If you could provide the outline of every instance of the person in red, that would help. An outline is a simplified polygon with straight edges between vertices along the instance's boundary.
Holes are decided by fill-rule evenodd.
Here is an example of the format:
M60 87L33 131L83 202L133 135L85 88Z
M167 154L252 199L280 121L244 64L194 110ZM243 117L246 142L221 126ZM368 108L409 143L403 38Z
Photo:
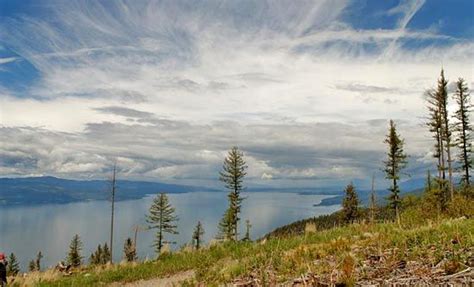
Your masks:
M5 257L5 254L0 252L0 286L3 287L7 285L7 274L6 268L8 263Z

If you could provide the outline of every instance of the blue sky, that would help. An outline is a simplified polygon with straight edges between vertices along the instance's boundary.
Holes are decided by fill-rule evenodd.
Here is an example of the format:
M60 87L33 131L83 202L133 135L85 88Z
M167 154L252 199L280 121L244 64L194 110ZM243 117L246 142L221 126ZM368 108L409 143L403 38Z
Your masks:
M0 0L0 133L3 142L0 148L0 176L52 175L74 178L100 178L108 173L111 161L117 158L124 178L213 185L227 148L237 144L245 151L250 168L249 183L255 185L294 186L317 186L338 185L351 180L366 183L374 172L382 185L384 181L380 171L384 150L383 141L388 119L394 118L407 142L412 178L421 177L432 164L430 139L423 126L424 109L423 92L434 85L441 66L445 67L449 79L465 78L471 87L473 81L474 27L473 20L474 2L469 0L395 1L36 1Z

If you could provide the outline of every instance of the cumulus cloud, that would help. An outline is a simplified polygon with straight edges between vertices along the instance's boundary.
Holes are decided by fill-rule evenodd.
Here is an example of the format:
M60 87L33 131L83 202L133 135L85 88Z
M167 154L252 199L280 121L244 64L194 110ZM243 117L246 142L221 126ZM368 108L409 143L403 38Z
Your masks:
M115 123L107 122L88 124L84 132L78 133L53 132L42 128L0 128L0 135L11 140L0 148L2 168L10 168L9 175L22 175L35 173L40 170L44 174L52 174L85 178L99 178L108 176L112 162L117 161L121 175L128 178L169 181L178 181L192 183L197 181L209 185L214 185L224 157L230 147L237 145L244 151L249 168L248 177L249 184L254 185L263 180L273 185L288 186L288 180L292 180L292 186L304 186L313 181L315 186L321 186L318 180L327 185L348 178L363 180L367 175L377 171L384 156L385 147L382 142L387 123L362 122L350 125L341 123L244 125L234 122L216 122L209 125L193 124L180 121L165 120L152 125ZM421 158L412 167L426 164L423 153L426 141L417 128L409 125L402 125L401 130L417 130L412 134L408 134L411 140L408 150L416 159ZM317 137L312 135L321 135L331 133L332 137ZM23 143L20 149L16 143Z

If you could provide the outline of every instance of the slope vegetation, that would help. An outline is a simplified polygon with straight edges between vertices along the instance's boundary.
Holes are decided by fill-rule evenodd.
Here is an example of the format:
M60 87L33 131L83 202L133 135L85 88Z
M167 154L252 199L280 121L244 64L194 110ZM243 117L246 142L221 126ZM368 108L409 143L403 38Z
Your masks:
M400 226L393 223L357 224L320 231L283 237L271 237L258 242L227 242L213 245L199 251L185 250L161 256L159 260L142 263L124 264L112 266L90 267L74 271L73 275L65 276L53 271L16 279L15 286L29 285L36 286L104 286L118 281L120 285L141 280L142 284L134 284L129 286L146 286L147 280L170 277L173 283L173 276L179 276L184 273L193 275L178 284L192 286L198 285L211 286L230 284L240 286L297 285L338 284L352 285L356 282L366 284L384 284L395 283L428 285L447 282L472 283L474 258L474 220L463 217L456 219L443 219L416 226Z

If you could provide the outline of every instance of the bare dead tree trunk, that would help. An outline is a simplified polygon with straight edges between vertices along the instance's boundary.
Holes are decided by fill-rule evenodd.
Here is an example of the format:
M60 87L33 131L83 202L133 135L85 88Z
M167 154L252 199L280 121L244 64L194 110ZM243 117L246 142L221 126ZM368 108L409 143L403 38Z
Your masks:
M111 216L110 235L110 244L109 242L110 248L110 263L113 263L113 243L114 223L114 204L115 200L116 184L116 163L114 163L113 172L111 182Z
M450 192L450 196L452 200L454 196L454 187L452 177L452 163L450 147L451 144L449 140L446 145L447 145L447 154L448 170L449 186Z
M376 202L375 185L375 176L373 173L372 178L371 194L370 203L370 219L371 223L373 223L375 219Z

